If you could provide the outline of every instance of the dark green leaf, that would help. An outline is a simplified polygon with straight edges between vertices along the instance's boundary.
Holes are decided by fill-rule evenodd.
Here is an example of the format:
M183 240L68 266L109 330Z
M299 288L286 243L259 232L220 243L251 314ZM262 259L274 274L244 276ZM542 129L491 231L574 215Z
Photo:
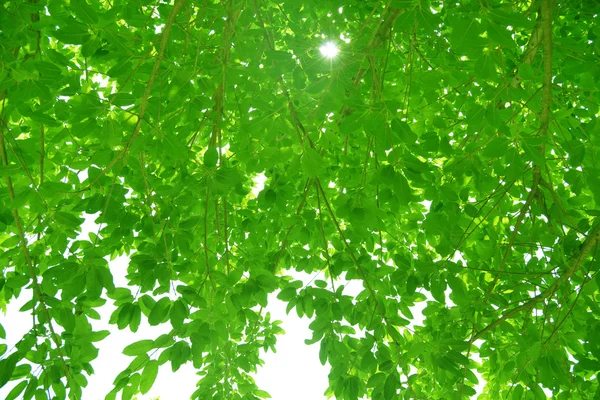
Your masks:
M218 152L216 148L214 147L209 147L205 152L203 158L204 156L204 165L209 168L215 167L217 165L218 159Z
M390 400L396 397L397 377L393 374L391 374L387 376L387 377L384 384L384 399L386 400Z
M24 275L17 275L19 276L14 276L7 279L5 285L6 287L15 289L20 288L25 286L29 283L30 279L28 276Z
M148 321L150 325L157 325L162 322L167 316L169 312L171 306L171 302L168 297L163 297L154 305L148 317Z
M86 23L93 24L98 23L98 16L93 7L87 4L86 0L82 0L80 1L75 1L71 3L71 7L76 14L77 18Z
M518 70L520 77L524 79L524 80L528 80L532 79L535 75L533 68L530 64L523 63L525 64L519 64Z
M4 386L10 379L12 375L17 363L20 359L18 353L14 353L9 356L0 360L0 388Z

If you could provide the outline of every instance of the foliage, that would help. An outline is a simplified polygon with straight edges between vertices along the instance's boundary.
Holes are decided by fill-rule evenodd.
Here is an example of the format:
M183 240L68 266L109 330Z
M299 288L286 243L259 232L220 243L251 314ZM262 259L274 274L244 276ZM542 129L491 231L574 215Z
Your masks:
M600 274L595 255L600 236L600 126L597 121L600 83L598 5L596 1L502 0L443 2L439 0L342 1L192 0L29 0L3 0L0 9L0 176L1 307L20 296L32 296L21 311L33 314L33 327L12 350L0 344L0 386L15 384L7 398L78 399L92 374L97 346L110 332L93 332L89 321L100 317L95 309L110 301L118 307L109 321L119 329L137 330L143 317L152 325L171 324L170 334L130 344L123 350L133 361L116 379L109 400L121 392L124 400L150 389L160 366L169 362L173 370L190 361L199 372L197 399L254 399L267 397L250 376L261 364L259 349L274 349L281 328L263 311L272 292L294 312L311 320L312 342L320 347L320 361L331 365L328 394L338 399L458 399L473 396L478 372L486 382L481 399L540 399L547 388L558 399L588 399L600 396L597 374L600 369ZM128 254L127 287L115 287L109 259ZM90 213L102 228L81 238L82 221ZM329 39L340 48L340 56L327 60L318 50ZM422 324L408 327L416 303L424 303ZM346 282L360 280L365 290L353 297L344 291ZM316 279L306 283L291 277L292 271L308 273ZM256 197L251 190L262 173L267 181Z

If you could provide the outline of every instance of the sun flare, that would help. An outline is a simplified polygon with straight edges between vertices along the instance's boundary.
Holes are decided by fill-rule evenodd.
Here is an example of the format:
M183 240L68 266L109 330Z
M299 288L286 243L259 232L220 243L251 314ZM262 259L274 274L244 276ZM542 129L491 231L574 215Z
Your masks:
M322 55L328 58L333 58L337 56L339 52L339 51L338 47L332 42L330 41L320 47L320 51Z

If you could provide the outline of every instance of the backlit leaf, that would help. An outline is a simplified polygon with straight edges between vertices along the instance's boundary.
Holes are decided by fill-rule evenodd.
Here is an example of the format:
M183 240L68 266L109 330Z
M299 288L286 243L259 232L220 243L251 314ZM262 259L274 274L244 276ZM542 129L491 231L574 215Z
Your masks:
M141 375L140 384L140 390L142 394L147 393L153 385L157 376L159 364L156 360L150 360L146 365Z

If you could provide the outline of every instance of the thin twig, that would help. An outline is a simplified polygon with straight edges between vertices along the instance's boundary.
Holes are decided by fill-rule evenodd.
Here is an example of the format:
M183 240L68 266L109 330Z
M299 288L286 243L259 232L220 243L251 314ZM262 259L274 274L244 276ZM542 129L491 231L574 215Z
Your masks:
M383 320L388 328L389 329L394 329L392 324L388 321L383 307L377 299L375 290L372 287L364 270L356 258L352 249L346 240L345 236L333 211L325 193L320 183L319 179L315 179L315 183L323 198L324 202L329 214L335 225L341 240L346 248L350 257L358 271L366 288L370 294L377 307L381 314ZM398 344L395 338L392 335L392 339Z
M571 278L581 265L589 253L600 241L600 223L597 223L595 227L591 230L588 236L582 245L578 254L573 259L568 269L550 286L541 293L522 305L512 309L472 336L470 340L471 343L490 331L503 322L511 318L522 311L531 309L540 302L554 295L559 288L567 281Z
M207 276L210 280L210 282L214 291L215 287L214 282L213 282L209 263L208 250L208 226L207 228L208 220L209 199L210 193L210 187L211 186L207 185L206 190L205 206L204 223L204 236L203 243L205 258L205 264Z
M140 102L138 118L136 124L132 133L124 148L96 177L93 181L88 184L82 191L89 189L92 186L116 164L120 159L124 158L130 149L133 142L139 134L141 130L141 126L144 118L150 94L164 55L169 36L176 17L186 0L175 0L174 6L169 16L162 33L162 37L158 53L145 90Z
M542 108L540 118L540 128L539 135L544 139L539 149L542 158L545 158L545 140L548 135L549 124L552 101L552 17L551 0L542 0L541 7L541 14L542 40L544 48L543 63ZM532 201L535 197L541 181L541 165L535 164L533 172L533 181L530 193L521 211L515 224L513 233L510 240L510 245L507 249L502 260L499 270L488 290L486 297L487 301L499 279L500 272L502 272L506 263L508 256L526 212L530 207Z
M37 275L30 255L24 230L20 220L19 214L17 209L13 207L12 212L18 233L22 250L25 257L33 287L34 292L38 298L42 310L46 318L51 337L55 344L60 359L64 369L67 381L71 381L71 375L63 354L59 338L53 326L51 317L43 297L43 294L37 280ZM3 167L8 166L8 161L5 144L5 140L4 131L0 125L0 155ZM11 177L7 175L6 182L10 200L14 202L15 195ZM3 115L5 98L2 105L2 111L0 115Z

